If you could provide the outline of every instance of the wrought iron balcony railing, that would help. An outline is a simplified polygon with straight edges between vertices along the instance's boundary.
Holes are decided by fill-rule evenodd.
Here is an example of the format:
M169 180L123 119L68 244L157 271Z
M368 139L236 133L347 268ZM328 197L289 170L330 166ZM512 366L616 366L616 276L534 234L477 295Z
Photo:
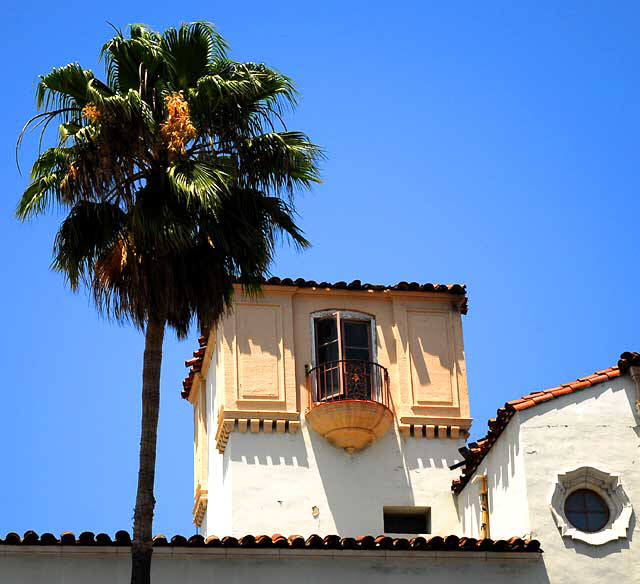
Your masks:
M389 407L389 379L387 369L377 363L358 360L339 360L322 364L307 371L306 376L307 387L313 405L340 400L360 400L377 402Z

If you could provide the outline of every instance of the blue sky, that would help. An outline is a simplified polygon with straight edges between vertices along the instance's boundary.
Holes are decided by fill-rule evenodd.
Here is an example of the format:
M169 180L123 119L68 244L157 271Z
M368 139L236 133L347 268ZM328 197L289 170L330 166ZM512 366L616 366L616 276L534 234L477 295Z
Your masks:
M13 219L13 209L27 179L16 171L13 146L23 122L36 111L33 96L37 75L74 60L98 72L97 51L111 33L107 21L122 27L140 21L160 29L189 20L212 20L232 45L232 58L266 62L294 78L301 93L300 108L288 118L289 127L305 131L328 152L321 185L298 200L302 226L315 247L301 254L284 246L272 271L278 275L327 280L466 282L471 305L464 326L474 437L484 433L486 421L504 401L613 365L622 351L640 349L639 318L635 307L640 276L634 257L638 254L640 96L638 23L640 7L636 2L320 2L136 2L82 3L71 0L59 12L43 1L14 3L5 9L5 32L0 39L6 84L0 94L0 146L3 195L0 199L0 238L4 254L1 294L5 312L0 357L5 386L0 394L0 422L5 444L0 483L0 537L9 531L113 531L131 526L137 464L142 336L135 330L103 321L83 294L73 295L49 268L52 239L59 217L50 216L22 226ZM194 332L186 343L167 336L158 447L156 533L192 533L192 408L178 396L185 362L196 345ZM30 140L21 153L27 168L37 145Z

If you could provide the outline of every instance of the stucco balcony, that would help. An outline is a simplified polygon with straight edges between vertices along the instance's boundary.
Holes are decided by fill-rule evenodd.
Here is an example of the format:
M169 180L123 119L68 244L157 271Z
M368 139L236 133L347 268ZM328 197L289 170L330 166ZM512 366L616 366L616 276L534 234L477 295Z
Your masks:
M310 406L306 414L306 419L311 428L324 437L337 447L344 449L350 454L362 449L386 433L393 421L393 415L390 409L389 378L386 368L374 362L354 360L340 360L324 363L307 371L306 378Z

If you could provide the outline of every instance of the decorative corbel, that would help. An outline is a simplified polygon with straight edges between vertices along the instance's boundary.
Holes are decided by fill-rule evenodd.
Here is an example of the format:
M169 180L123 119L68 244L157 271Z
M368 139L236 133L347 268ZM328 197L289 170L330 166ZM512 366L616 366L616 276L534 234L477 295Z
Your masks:
M193 523L199 528L201 527L208 504L208 491L206 487L198 484L196 490L194 500L194 506L192 511L193 517Z

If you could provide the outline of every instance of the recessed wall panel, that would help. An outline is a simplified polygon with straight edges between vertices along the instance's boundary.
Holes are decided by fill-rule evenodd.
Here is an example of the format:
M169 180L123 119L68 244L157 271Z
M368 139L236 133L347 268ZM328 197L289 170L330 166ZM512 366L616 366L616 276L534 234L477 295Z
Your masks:
M453 383L453 364L451 326L449 314L432 312L408 311L407 315L409 339L410 369L410 378L414 404L451 405L455 405L455 395Z

